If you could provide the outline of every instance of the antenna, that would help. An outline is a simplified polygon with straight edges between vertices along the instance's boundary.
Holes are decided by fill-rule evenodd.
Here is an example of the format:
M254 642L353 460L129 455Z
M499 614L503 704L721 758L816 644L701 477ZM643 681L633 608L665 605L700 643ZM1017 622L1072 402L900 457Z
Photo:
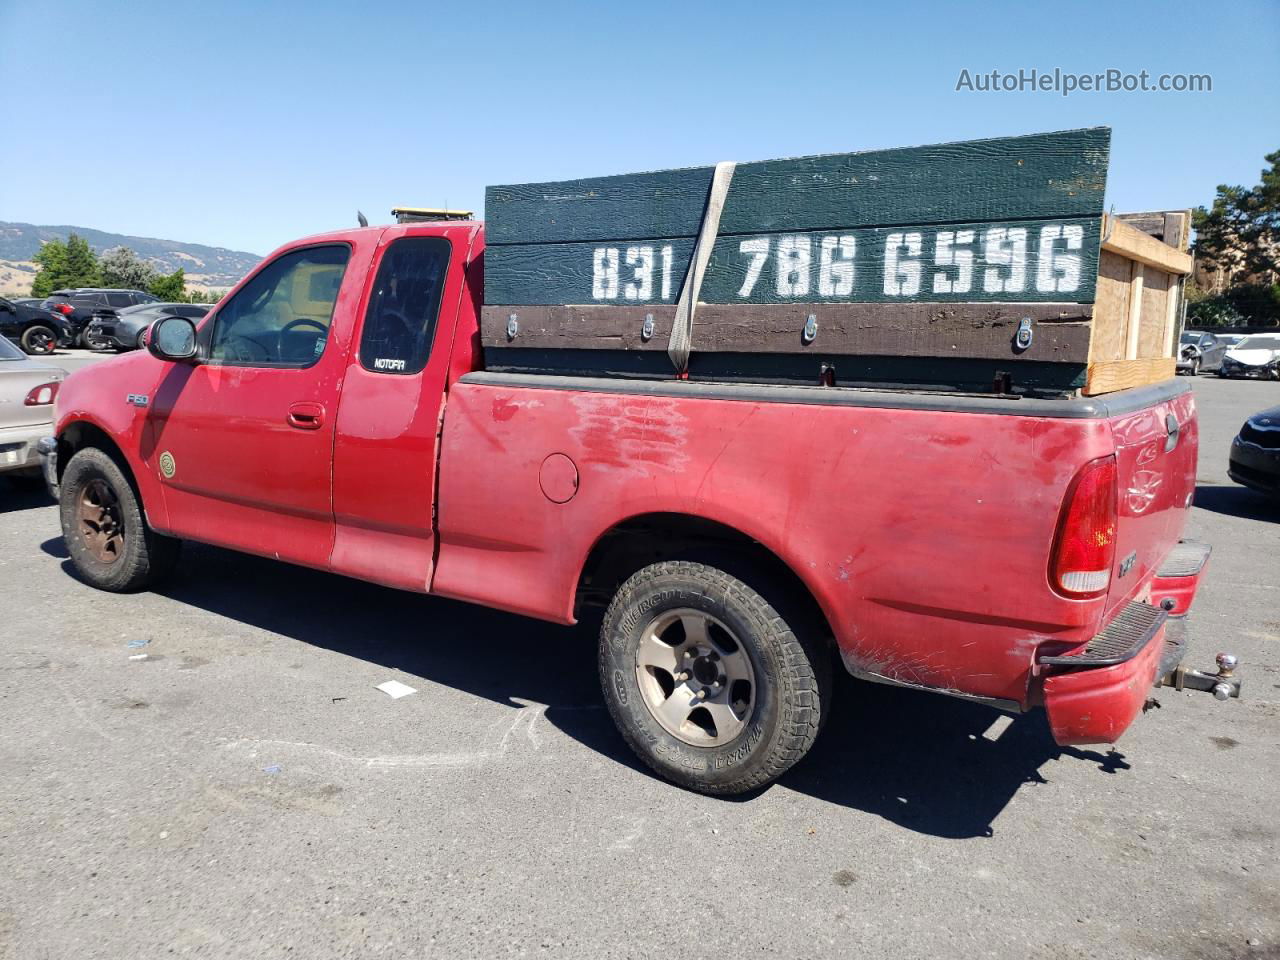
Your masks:
M357 219L359 227L368 227L369 225L368 221L366 217L362 212L358 210L357 213Z

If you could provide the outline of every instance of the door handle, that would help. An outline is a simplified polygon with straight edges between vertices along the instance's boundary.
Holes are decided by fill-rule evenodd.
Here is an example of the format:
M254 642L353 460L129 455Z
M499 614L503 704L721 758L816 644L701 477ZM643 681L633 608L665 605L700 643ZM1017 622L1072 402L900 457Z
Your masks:
M311 402L299 402L291 405L288 412L287 421L291 427L304 430L315 430L320 429L324 422L324 408L322 404Z

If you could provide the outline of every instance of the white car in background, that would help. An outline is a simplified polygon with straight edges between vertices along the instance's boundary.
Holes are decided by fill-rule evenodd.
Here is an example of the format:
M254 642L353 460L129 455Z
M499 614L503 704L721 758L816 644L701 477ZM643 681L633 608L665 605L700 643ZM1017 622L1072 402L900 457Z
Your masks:
M0 473L36 479L40 478L40 462L37 450L37 440L51 433L54 416L54 403L60 384L68 374L63 368L29 357L4 337L0 337Z
M1224 377L1239 378L1255 378L1280 380L1280 332L1273 334L1250 334L1226 352L1219 374Z

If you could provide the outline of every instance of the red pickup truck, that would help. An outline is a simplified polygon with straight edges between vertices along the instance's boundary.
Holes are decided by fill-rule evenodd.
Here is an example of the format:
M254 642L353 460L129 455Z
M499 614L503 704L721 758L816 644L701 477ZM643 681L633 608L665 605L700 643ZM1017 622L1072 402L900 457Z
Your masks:
M479 222L449 222L347 230L301 240L273 253L202 321L165 317L151 328L148 350L102 362L70 376L57 399L56 435L41 444L71 558L85 580L105 590L136 591L168 572L185 538L565 624L602 610L598 660L604 698L623 737L657 772L689 788L728 795L766 785L806 754L831 708L833 665L870 680L971 698L1017 713L1042 705L1059 744L1115 741L1161 681L1238 696L1230 657L1214 675L1180 667L1184 624L1209 548L1179 540L1194 491L1198 436L1194 394L1177 380L1089 399L1036 399L913 391L486 372L478 332L485 236Z

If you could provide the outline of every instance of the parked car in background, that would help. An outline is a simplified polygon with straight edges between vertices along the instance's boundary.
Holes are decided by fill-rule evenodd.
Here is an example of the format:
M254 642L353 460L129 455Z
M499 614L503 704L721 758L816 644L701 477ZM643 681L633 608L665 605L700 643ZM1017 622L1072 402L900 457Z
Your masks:
M65 318L75 338L75 345L84 346L83 332L96 310L116 310L144 303L157 303L159 299L143 291L133 290L96 288L77 288L54 291L42 304L44 309L57 313Z
M1177 372L1194 376L1203 371L1207 372L1220 369L1227 347L1226 341L1213 334L1203 332L1187 331L1181 335L1180 347L1177 359Z
M40 479L40 461L37 449L38 439L49 434L54 418L54 403L60 384L67 376L67 371L46 362L29 358L10 341L0 335L0 473Z
M1225 333L1214 334L1219 339L1225 342L1228 349L1236 345L1245 338L1245 334Z
M1219 374L1224 377L1241 378L1255 378L1280 380L1280 332L1272 334L1253 334L1246 337L1226 352Z
M1280 497L1280 406L1275 406L1257 413L1246 421L1233 441L1229 457L1228 474L1235 482L1275 497Z
M0 298L0 336L6 337L29 355L48 355L60 344L69 345L72 335L66 322L61 316L16 300Z
M145 347L145 335L151 324L162 316L173 315L199 320L208 312L210 304L169 303L145 303L123 309L117 312L102 311L94 314L84 332L84 342L92 350L130 350Z

